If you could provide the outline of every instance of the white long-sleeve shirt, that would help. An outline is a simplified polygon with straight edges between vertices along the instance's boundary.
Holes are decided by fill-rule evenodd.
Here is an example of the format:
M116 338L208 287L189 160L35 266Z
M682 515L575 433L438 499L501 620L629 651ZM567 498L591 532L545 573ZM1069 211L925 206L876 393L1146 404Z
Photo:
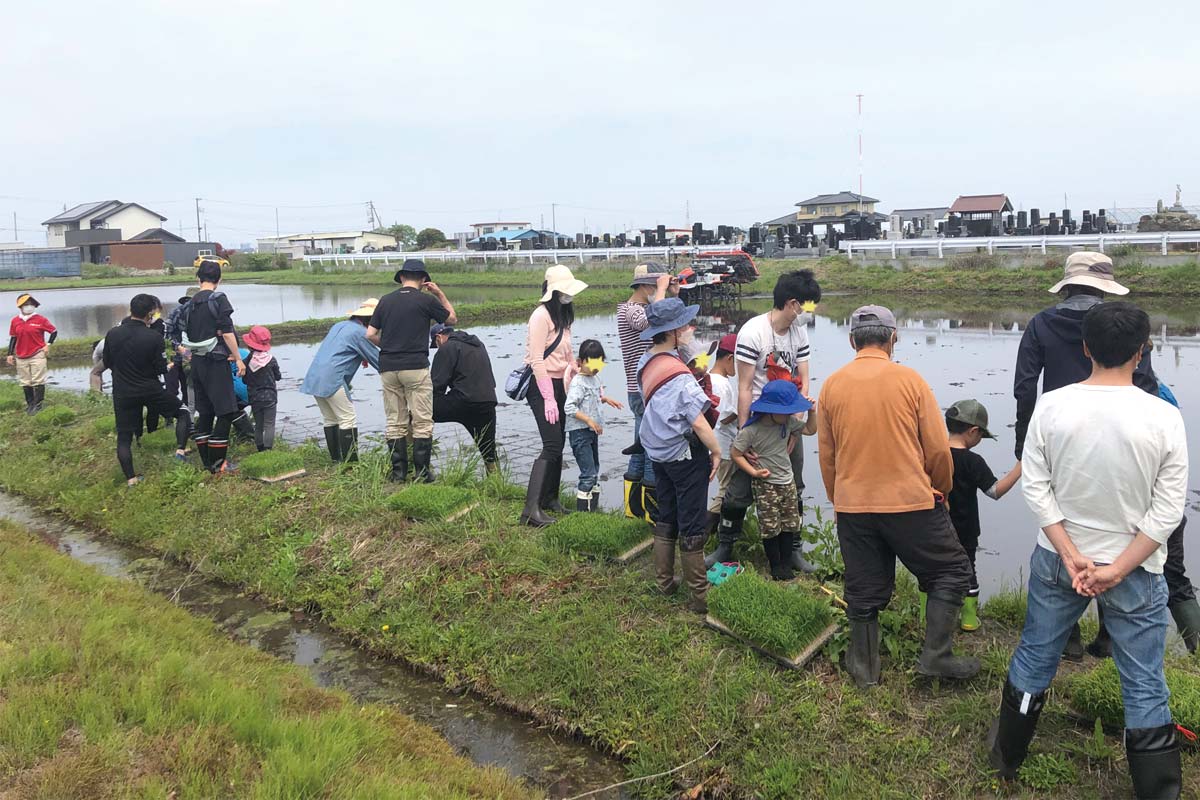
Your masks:
M1112 563L1140 532L1163 545L1181 521L1186 501L1188 462L1184 424L1177 408L1135 386L1110 387L1075 384L1042 395L1030 421L1022 462L1024 495L1041 528L1061 521L1079 552L1100 564ZM1147 572L1162 574L1166 548L1161 545L1142 565ZM1037 542L1046 549L1055 549L1042 531Z

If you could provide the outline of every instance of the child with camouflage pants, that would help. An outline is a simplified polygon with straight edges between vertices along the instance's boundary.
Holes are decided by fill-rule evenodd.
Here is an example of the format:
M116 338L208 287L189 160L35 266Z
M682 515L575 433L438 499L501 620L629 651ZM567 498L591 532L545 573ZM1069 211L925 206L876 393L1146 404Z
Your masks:
M759 529L773 579L786 581L794 577L791 559L793 544L801 526L797 493L789 455L800 434L812 435L816 432L815 415L811 401L801 396L794 383L786 380L777 380L766 383L759 398L750 405L751 414L746 424L736 435L731 450L732 462L751 477ZM803 421L795 415L810 411ZM746 457L749 453L756 457L756 465Z

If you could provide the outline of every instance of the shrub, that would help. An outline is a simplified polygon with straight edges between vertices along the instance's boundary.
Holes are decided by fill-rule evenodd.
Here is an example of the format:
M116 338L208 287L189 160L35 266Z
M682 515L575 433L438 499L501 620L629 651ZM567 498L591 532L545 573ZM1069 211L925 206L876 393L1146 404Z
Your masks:
M303 460L300 454L291 450L274 449L254 453L242 458L238 463L240 472L250 478L269 478L293 472L303 468Z
M441 520L464 508L475 499L475 492L466 488L434 484L414 484L390 496L386 502L389 507L400 512L410 519L419 520Z
M164 261L162 268L165 273L171 275L175 275L177 270L176 266L173 262L169 261Z
M289 268L286 254L258 253L234 253L231 257L231 266L234 270L254 272L269 271Z
M797 585L790 586L770 581L749 569L712 588L708 594L709 613L739 635L772 652L787 657L795 657L833 622L834 613L827 600L808 594Z
M36 423L43 428L52 428L63 427L74 422L76 418L76 413L72 408L62 405L47 405L33 417Z
M650 536L650 528L644 521L606 513L574 513L563 516L545 530L545 540L548 546L565 553L574 553L603 558L617 557Z
M1070 682L1071 705L1085 715L1102 720L1106 726L1118 729L1124 727L1124 711L1118 673L1114 662L1107 658L1101 665L1091 671L1078 674ZM1176 723L1191 730L1197 730L1200 725L1200 675L1169 666L1165 671L1167 684L1170 691L1169 707Z

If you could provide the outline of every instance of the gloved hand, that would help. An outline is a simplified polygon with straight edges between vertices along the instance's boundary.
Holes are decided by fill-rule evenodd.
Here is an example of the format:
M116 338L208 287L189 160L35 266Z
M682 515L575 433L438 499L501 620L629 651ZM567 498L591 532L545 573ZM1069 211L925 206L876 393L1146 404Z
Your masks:
M544 401L544 418L549 424L553 425L557 424L559 417L559 410L557 406L552 380L549 377L537 378L537 387Z

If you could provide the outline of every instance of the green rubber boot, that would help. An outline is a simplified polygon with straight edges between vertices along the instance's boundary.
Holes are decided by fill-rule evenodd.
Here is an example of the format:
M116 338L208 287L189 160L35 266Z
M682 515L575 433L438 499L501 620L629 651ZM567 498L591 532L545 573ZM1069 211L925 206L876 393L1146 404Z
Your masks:
M964 602L960 616L960 624L961 630L968 632L977 630L981 625L978 615L978 597L972 596L966 596Z

